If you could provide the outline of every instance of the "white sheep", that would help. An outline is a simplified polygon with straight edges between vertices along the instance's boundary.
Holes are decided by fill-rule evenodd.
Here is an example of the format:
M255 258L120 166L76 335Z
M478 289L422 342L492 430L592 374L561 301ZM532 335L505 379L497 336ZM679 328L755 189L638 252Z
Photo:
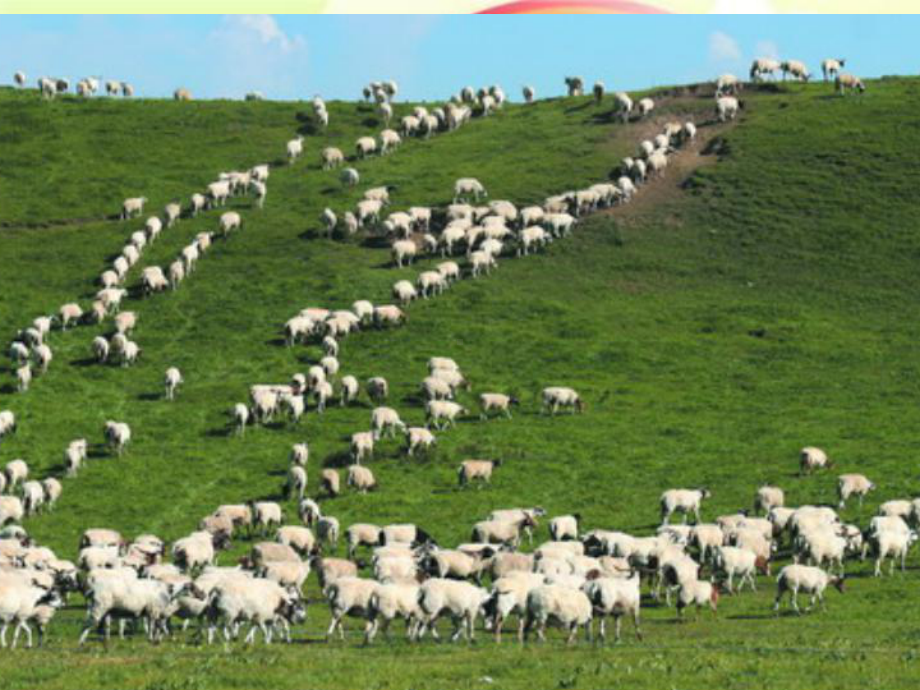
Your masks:
M399 240L394 242L391 248L391 254L395 265L399 268L403 268L403 263L411 264L417 253L417 248L415 242L411 240Z
M184 381L184 380L178 368L174 367L167 368L164 378L165 394L166 400L173 400L177 389Z
M814 447L804 447L800 452L800 472L803 474L808 473L816 469L829 468L833 466L833 463L822 449Z
M121 219L127 219L142 214L144 206L147 201L147 197L137 197L125 199L122 206Z
M132 439L132 435L131 430L128 424L123 422L110 421L105 422L104 431L104 436L109 447L114 449L117 455L121 456Z
M468 410L461 405L451 401L439 400L431 400L425 403L426 421L426 426L430 429L433 425L437 430L442 430L443 428L455 426L457 417L468 414Z
M825 609L824 593L828 585L835 586L842 594L844 590L844 581L842 577L834 577L817 567L794 564L784 567L777 576L778 591L773 606L774 613L779 611L781 600L786 592L791 592L792 606L796 613L801 613L796 599L800 591L811 595L811 602L806 611L810 610L818 601Z
M828 81L832 77L837 77L843 67L845 66L846 60L842 58L828 58L821 61L821 68L824 81Z
M32 353L36 364L39 368L41 374L45 374L53 358L53 354L51 349L48 345L43 343L34 348Z
M720 122L724 122L728 120L734 120L742 106L741 102L735 96L721 96L716 99L716 114Z
M549 387L543 389L541 396L543 405L542 411L554 415L562 408L571 408L573 412L584 412L585 406L580 396L574 389L566 387Z
M420 639L429 628L433 636L437 637L435 626L438 618L446 613L450 615L454 623L454 630L451 636L451 641L455 641L465 634L468 641L475 640L474 628L476 620L488 598L488 591L467 582L436 578L432 578L424 582L420 587L418 597L420 623L416 632L416 640Z
M582 591L559 585L544 585L530 590L527 599L527 620L525 628L525 640L536 623L538 639L545 642L545 630L549 620L553 619L569 631L567 644L573 644L579 626L584 627L586 636L590 641L591 634L590 629L593 613L593 607L587 595Z
M785 60L780 63L780 69L783 75L783 81L786 80L787 75L791 75L795 79L806 82L810 79L811 75L808 70L806 65L802 62L798 60Z
M854 495L858 497L860 507L862 507L863 501L868 492L876 488L875 484L862 474L843 474L838 477L838 483L837 487L839 500L839 508L844 508L847 500Z
M371 418L371 425L374 440L379 440L385 431L392 438L395 434L397 429L405 432L406 426L401 420L397 411L388 407L377 407L372 411Z
M835 81L835 90L842 95L845 95L847 91L856 91L863 93L866 89L865 84L857 77L848 73L841 73L836 76Z
M87 456L87 441L84 439L77 439L69 443L64 453L64 460L68 477L74 477Z
M702 500L711 497L710 492L706 489L673 489L665 492L661 495L660 504L662 523L667 525L672 514L677 511L683 515L683 522L686 523L687 515L692 513L697 524L700 520L699 510Z
M287 142L286 146L286 150L289 162L289 164L293 164L296 160L303 152L303 136L299 136L294 139Z
M460 199L472 196L473 199L478 202L480 198L488 196L484 186L475 178L461 178L455 181L454 190L454 204Z
M769 514L772 508L783 507L785 499L783 490L778 487L765 485L758 488L755 496L754 507L755 511L762 511Z

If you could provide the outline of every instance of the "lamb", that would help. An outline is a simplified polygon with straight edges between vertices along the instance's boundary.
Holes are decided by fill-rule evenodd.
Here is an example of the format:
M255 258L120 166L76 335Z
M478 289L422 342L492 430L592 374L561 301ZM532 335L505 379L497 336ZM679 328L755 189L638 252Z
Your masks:
M455 626L450 641L456 641L464 632L468 641L472 642L475 638L474 629L475 621L488 598L488 593L481 588L467 582L433 578L424 582L419 589L418 599L420 624L417 629L415 639L420 639L429 628L435 638L437 637L435 626L438 618L445 613L450 615Z
M465 487L474 480L481 480L487 484L490 483L491 476L495 467L501 466L501 459L492 461L488 460L467 460L463 461L458 469L458 481L461 488Z
M876 488L875 484L870 481L863 474L844 474L839 476L837 488L839 500L839 508L843 509L850 496L857 495L860 507L862 507L864 498L868 492Z
M809 473L815 469L828 468L832 467L833 463L822 449L814 447L804 447L800 452L800 473L803 474Z
M478 202L481 197L487 197L488 195L483 185L476 178L460 178L455 182L454 191L454 203L457 203L459 199L472 196L474 200Z
M835 81L835 90L842 95L845 95L847 91L857 91L861 93L865 92L866 88L864 84L860 79L849 73L841 73L836 76Z
M662 520L662 524L668 525L671 515L675 512L683 513L683 522L686 523L687 513L693 513L696 523L700 522L699 512L701 501L712 496L707 489L688 490L684 489L672 489L662 494L660 501Z
M385 430L392 439L397 429L405 432L406 426L400 418L398 413L394 409L387 407L377 407L372 411L371 420L371 426L373 430L373 438L375 441L380 439Z
M822 61L821 66L824 82L828 81L830 77L837 77L844 66L845 66L846 59L836 59L830 58Z
M289 164L293 164L296 160L303 152L303 136L299 136L294 139L290 140L286 143L286 150L289 162Z
M791 592L792 606L796 613L801 614L797 601L797 596L800 591L811 595L811 601L807 611L815 605L816 601L821 603L822 608L826 609L824 598L824 593L828 585L836 587L840 593L844 593L844 581L842 577L834 577L817 567L794 564L785 567L780 571L777 578L778 590L773 607L775 614L779 611L781 600L786 592Z
M121 219L125 220L142 214L145 205L147 201L147 197L138 197L134 198L129 198L124 201L122 206Z
M716 114L720 122L724 122L728 120L734 120L742 106L741 102L735 96L721 96L716 99Z
M212 592L207 611L209 623L208 644L212 643L218 620L224 620L224 636L228 642L231 637L229 624L248 620L251 624L251 629L245 639L246 644L252 643L257 630L261 630L265 643L270 644L272 637L270 626L280 617L284 623L288 641L290 641L288 625L304 621L306 615L303 603L277 583L269 580L257 579L230 578L219 582Z
M364 494L377 488L376 480L371 470L366 467L357 464L349 466L348 470L346 484Z
M468 414L468 410L459 404L450 401L434 400L430 400L425 404L426 418L426 427L430 429L433 425L438 430L442 430L447 427L454 427L457 416ZM446 423L442 425L442 420Z

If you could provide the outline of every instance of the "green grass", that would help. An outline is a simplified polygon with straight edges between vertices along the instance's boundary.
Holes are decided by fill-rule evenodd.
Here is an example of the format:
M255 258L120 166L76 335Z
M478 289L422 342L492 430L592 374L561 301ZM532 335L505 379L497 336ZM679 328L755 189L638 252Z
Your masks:
M864 524L882 499L911 496L914 484L918 303L916 209L919 81L893 78L871 83L865 98L836 98L820 85L746 94L741 122L726 133L721 160L694 173L683 190L628 216L596 216L540 256L505 260L490 278L463 282L441 298L412 306L407 328L359 333L342 342L342 373L389 378L392 401L410 423L424 420L414 394L429 355L454 356L479 391L515 391L524 403L514 419L481 423L470 418L439 437L439 451L429 459L406 460L390 442L371 464L382 488L369 496L348 494L324 505L344 523L417 521L446 545L467 540L470 525L494 508L541 503L552 514L580 511L587 525L648 533L657 522L657 498L665 488L706 484L714 493L704 509L706 519L750 505L755 488L768 480L785 487L789 504L834 501L835 474L796 477L798 448L818 444L837 460L837 470L864 472L880 486L861 513L853 505L845 516ZM80 435L98 444L106 418L131 422L137 438L125 458L98 457L66 487L57 511L25 522L38 541L74 558L80 532L95 525L178 538L218 504L278 494L291 443L306 438L311 444L310 478L345 449L349 434L368 427L369 406L309 415L300 426L250 430L243 439L226 435L227 411L253 383L284 381L320 356L315 346L289 350L276 344L281 323L306 305L345 308L358 298L386 303L393 281L414 277L428 262L397 272L380 246L313 238L322 208L347 209L366 185L395 184L394 207L447 203L455 177L474 175L497 197L523 203L602 179L639 138L637 127L612 124L585 98L509 108L497 116L359 165L364 180L356 190L341 190L336 173L319 171L317 151L331 142L349 151L356 136L373 132L370 110L334 103L329 134L308 136L305 161L273 171L265 211L244 209L244 230L217 244L178 292L129 303L141 318L135 337L145 352L134 369L80 365L99 326L51 336L53 368L26 395L0 393L0 409L14 409L22 428L0 447L0 462L23 456L38 476L59 472L64 445ZM558 635L543 649L481 640L473 647L396 642L361 650L355 621L347 644L305 644L239 653L169 642L156 649L139 640L75 650L82 613L77 600L55 620L47 651L3 655L2 687L226 688L231 687L488 687L564 687L891 688L913 686L918 675L916 572L875 581L869 564L854 562L847 595L829 594L828 611L799 619L769 616L773 582L761 577L759 593L723 599L719 619L675 625L673 609L648 605L645 643L627 639L619 649L564 648ZM0 242L0 317L7 333L75 298L88 304L95 277L140 222L55 223L116 213L122 197L144 192L154 210L199 188L218 172L278 158L309 104L32 102L27 94L0 94ZM551 419L538 415L538 389L554 384L575 386L588 402L587 414ZM196 233L217 225L214 213L169 229L140 263L165 265ZM502 457L505 461L489 489L457 491L454 468L465 457ZM178 365L188 381L172 405L160 399L163 371ZM297 642L321 640L329 613L316 603ZM686 97L671 105L672 114L710 112L708 99ZM50 131L58 139L49 161L40 165ZM226 563L249 547L238 541Z

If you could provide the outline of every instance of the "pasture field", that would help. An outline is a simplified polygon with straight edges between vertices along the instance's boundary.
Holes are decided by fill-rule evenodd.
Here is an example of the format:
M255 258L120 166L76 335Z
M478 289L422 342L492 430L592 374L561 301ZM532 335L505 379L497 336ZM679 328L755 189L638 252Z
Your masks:
M541 504L549 515L580 512L585 529L601 527L648 535L658 524L658 496L669 487L708 486L704 520L751 506L755 489L768 481L786 489L787 504L834 503L837 472L863 472L879 486L860 510L854 500L842 515L864 526L880 502L916 494L920 235L917 231L920 79L888 78L870 82L864 97L833 97L830 85L785 85L744 92L745 108L734 126L715 125L708 90L668 89L655 113L655 129L673 116L701 121L700 144L628 206L584 218L573 235L533 257L504 259L490 277L462 281L439 298L412 304L405 328L357 333L342 341L342 374L389 379L392 404L410 424L425 421L418 388L430 355L452 356L474 384L461 398L473 414L439 436L438 450L427 458L406 459L396 441L385 442L371 464L381 488L321 502L340 522L416 522L447 546L469 540L470 526L496 508ZM85 326L49 337L56 358L27 394L15 394L11 371L0 390L0 409L15 410L21 428L0 444L0 464L22 456L38 477L63 474L62 452L68 441L85 435L94 447L80 477L66 480L57 510L25 520L31 536L73 559L85 528L110 526L129 536L151 531L170 541L185 535L219 504L280 496L292 442L309 440L311 496L322 465L344 465L350 433L368 428L370 403L308 415L300 422L230 433L228 411L254 383L284 382L320 357L318 346L284 347L280 326L305 306L347 308L357 299L388 303L391 284L441 260L428 258L400 271L392 267L385 243L361 236L345 242L317 236L322 208L347 211L367 186L394 184L394 208L448 204L456 177L477 176L495 198L523 204L601 180L648 134L648 123L620 124L588 97L512 106L453 132L406 142L396 154L357 163L363 183L348 190L318 164L320 148L333 143L350 152L355 138L381 130L369 106L334 102L328 134L313 131L307 103L55 101L0 89L0 321L6 336L69 301L91 302L94 280L142 221L110 221L124 196L146 195L152 212L199 189L219 172L282 158L285 141L299 130L306 135L304 159L273 169L264 211L234 199L245 220L241 231L214 246L178 291L125 303L139 314L140 362L131 369L91 363L90 341L110 326ZM314 578L308 582L309 616L290 646L199 645L190 632L153 647L141 638L76 648L84 607L76 594L55 620L44 649L0 652L0 688L616 688L914 688L920 676L920 562L913 552L907 573L874 579L871 562L848 561L847 593L829 592L826 611L773 617L774 578L758 578L758 591L721 599L719 614L677 624L675 610L650 601L643 608L644 642L636 641L627 621L620 646L565 645L558 632L545 644L495 643L482 631L474 644L405 643L397 622L391 639L362 647L359 622L348 620L346 642L323 643L328 614ZM218 224L211 211L166 230L128 277L133 287L143 265L168 264L197 233ZM583 393L587 412L550 418L539 414L539 389L569 384ZM455 467L471 456L503 458L490 487L458 491ZM511 420L479 421L474 397L483 391L511 391L523 401ZM124 458L109 457L100 446L106 418L130 422L136 438ZM837 466L805 478L798 475L798 450L807 444L825 448ZM162 400L162 375L168 366L179 366L187 381L172 404ZM231 563L250 547L239 539L220 562ZM288 522L297 520L295 502L286 502Z

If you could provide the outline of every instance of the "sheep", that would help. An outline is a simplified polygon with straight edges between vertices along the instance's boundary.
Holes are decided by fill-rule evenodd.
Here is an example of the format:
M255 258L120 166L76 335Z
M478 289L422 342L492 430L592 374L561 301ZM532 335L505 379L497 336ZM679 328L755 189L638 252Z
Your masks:
M875 484L868 480L864 475L858 474L843 474L838 477L838 482L837 486L839 501L839 508L843 509L850 496L857 495L860 507L862 506L865 495L870 491L876 488Z
M752 591L756 591L755 575L759 572L764 575L769 575L769 565L767 561L749 550L731 546L717 546L714 551L714 566L717 571L727 576L727 589L729 594L733 594L733 580L734 576L740 576L739 592L747 581Z
M585 406L580 396L574 389L566 387L549 387L543 389L541 394L543 403L542 412L554 415L558 412L560 408L571 408L573 413L578 412L584 412Z
M479 396L479 403L481 412L480 417L483 420L488 419L490 411L497 411L508 418L512 418L511 411L511 407L519 404L518 399L513 396L497 393L484 393Z
M197 216L198 212L207 207L207 198L203 195L199 193L195 193L190 198L190 215L193 217Z
M459 199L472 196L474 200L478 202L481 197L489 197L483 185L476 178L461 178L455 181L454 190L454 203L456 204Z
M741 88L741 82L734 74L722 74L716 81L715 92L717 96L728 94L735 96Z
M725 122L728 120L734 120L743 104L734 96L721 96L716 99L716 114L720 122Z
M61 325L61 330L66 331L68 326L80 320L83 316L83 310L77 303L69 303L60 307L59 312L59 321Z
M333 147L325 147L321 153L321 157L323 170L328 170L338 167L343 164L345 159L344 155L340 149Z
M87 456L87 443L85 439L77 439L69 443L64 453L64 460L68 477L74 477Z
M241 216L236 212L231 212L222 213L219 223L219 228L223 236L226 237L232 230L239 229L242 224Z
M655 103L653 99L647 97L639 100L636 106L636 108L639 114L640 118L649 115L655 107Z
M554 541L575 540L578 538L578 532L581 515L577 514L560 516L553 518L549 523L549 529L551 536Z
M31 366L28 362L16 369L17 387L17 392L23 393L28 391L32 378L32 371Z
M405 430L406 442L406 454L411 458L419 448L423 449L426 453L436 444L436 437L427 428L421 427L410 427Z
M837 77L844 66L845 66L846 60L842 58L835 59L833 58L823 59L821 63L821 68L824 81L827 82L832 77Z
M605 91L605 84L601 81L596 81L593 86L592 90L596 103L599 104L602 102Z
M773 76L780 68L780 62L770 58L757 58L752 63L750 70L750 77L752 81L757 81L762 79L767 76Z
M357 156L362 159L366 158L378 150L376 140L372 137L361 137L356 142L355 148Z
M707 489L688 490L684 489L672 489L662 494L660 501L662 524L667 525L671 516L675 512L683 513L683 522L686 523L687 513L692 513L699 524L700 519L699 512L701 501L712 496Z
M29 350L23 342L13 341L10 347L9 355L14 364L23 364L29 359Z
M417 248L415 242L411 240L399 240L394 242L391 248L391 253L394 264L399 268L403 268L403 261L407 264L411 264L417 253Z
M461 488L465 487L474 480L481 480L489 485L494 469L502 464L500 459L492 461L488 460L466 460L462 462L458 469L458 481Z
M419 641L427 629L431 630L433 636L437 638L435 625L439 617L445 613L450 615L454 624L454 630L451 636L451 641L457 641L464 633L469 642L475 641L474 627L475 621L488 598L488 593L481 588L467 582L436 578L425 581L419 588L418 599L420 624L416 631L415 639Z
M25 515L24 507L19 497L15 496L0 496L0 528L8 522L20 523Z
M400 135L395 130L389 129L384 129L380 135L380 149L381 155L385 155L398 147L402 142Z
M293 549L302 556L307 556L316 552L316 540L313 534L309 528L300 526L283 526L278 529L276 536L277 543L288 546Z
M109 420L105 423L104 430L104 435L107 445L114 450L119 457L123 454L127 446L132 441L132 435L131 430L128 424Z
M22 580L6 579L0 581L0 631L0 647L7 648L7 630L10 623L16 622L12 645L15 649L21 629L26 631L27 647L32 647L32 634L27 622L34 620L39 620L39 640L41 645L43 627L53 615L54 610L64 604L59 594L55 590L49 591Z
M571 215L567 213L547 213L544 217L544 224L547 225L553 237L565 237L570 233L576 223L576 219Z
M168 288L169 283L159 266L148 266L143 269L141 278L143 291L145 295L149 295L155 292L163 291Z
M143 214L144 205L148 202L146 197L137 197L125 199L122 205L121 219L124 220Z
M392 288L392 296L404 306L418 297L418 293L414 286L407 280L401 280L394 284Z
M336 518L329 516L319 516L316 521L317 535L320 541L326 542L335 550L339 538L340 530L339 522Z
M88 587L87 617L79 639L79 646L84 644L90 632L104 622L105 626L105 640L110 637L110 621L114 614L124 617L144 618L148 627L148 638L152 641L158 641L165 631L165 621L171 601L170 586L162 582L125 576L117 572L110 577L96 579Z
M506 544L516 548L520 540L520 530L535 526L534 518L525 514L515 520L504 520L492 519L475 523L472 532L472 540L477 543L494 544Z
M817 567L794 564L783 567L777 577L778 590L773 606L774 613L778 614L781 601L786 592L791 592L792 606L796 613L801 614L797 601L797 596L800 591L811 595L811 601L807 611L814 607L816 601L821 603L822 609L826 609L824 598L824 593L828 585L834 586L840 593L844 593L844 579L840 577L834 577Z
M695 604L697 617L702 606L709 606L715 616L717 611L719 596L719 587L711 582L699 580L692 580L681 584L679 589L677 605L678 616L682 617L684 608Z
M492 254L485 251L474 251L469 256L471 264L471 274L473 278L478 277L481 272L485 271L487 275L491 272L491 268L496 266L495 258Z
M184 380L179 370L175 367L170 367L166 372L164 378L165 394L166 400L173 400L177 389L184 381Z
M537 636L540 641L545 641L545 629L549 620L554 619L569 631L567 644L572 645L579 626L583 626L588 640L591 636L590 628L592 620L593 608L588 596L581 590L573 589L560 585L542 585L531 590L527 597L527 617L524 636L526 640L534 625L537 624Z
M296 496L298 501L303 500L307 485L307 471L302 467L295 465L289 469L283 492L285 499Z
M564 82L567 88L569 98L570 97L581 96L583 93L584 86L582 77L572 76L570 77L565 77Z
M235 433L242 436L245 432L245 427L249 420L250 416L249 408L243 403L236 403L231 412L235 425Z
M275 582L289 591L300 593L304 584L310 573L310 564L302 562L267 562L259 570L260 577L270 581Z
M29 475L29 469L27 464L21 459L17 459L9 462L5 467L4 472L7 482L6 487L11 493L15 489L17 485L25 481Z
M379 377L371 377L366 383L366 388L369 398L375 403L379 403L385 401L388 396L388 384L385 378Z
M193 271L197 261L200 257L200 252L197 244L193 243L183 248L181 252L182 259L185 265L185 274L188 275ZM164 278L161 289L165 289L166 283L165 278Z
M357 170L350 167L343 169L340 175L340 180L344 185L352 187L356 186L360 180L360 176Z
M769 514L773 508L784 506L784 493L781 488L773 486L764 485L759 488L756 493L754 503L754 510L763 512Z
M907 555L911 545L917 540L917 534L910 530L888 529L871 530L868 540L868 543L876 557L874 571L876 577L881 576L882 563L886 557L891 557L889 574L894 575L895 559L900 558L902 572L905 571Z
M377 482L371 470L361 465L356 464L348 467L346 484L364 494L377 488Z
M373 432L373 438L375 441L380 439L384 431L388 432L389 437L393 438L397 429L405 432L406 426L400 418L398 413L394 409L387 407L377 407L372 411L371 418L371 425Z
M842 95L845 95L847 91L857 91L861 93L865 92L866 88L863 82L857 77L848 73L841 73L836 76L835 81L835 90Z
M779 68L783 75L783 81L786 80L787 75L792 75L795 79L806 82L810 79L811 75L804 63L798 60L785 60L780 63Z
M442 430L447 427L453 427L458 416L468 414L468 410L459 404L449 401L435 400L431 400L425 403L426 421L426 427L430 429L433 425L438 430ZM446 423L443 426L442 421Z
M209 624L208 635L208 643L212 644L218 621L224 620L224 636L228 642L231 637L229 624L247 621L251 622L251 628L245 639L246 644L252 644L257 630L261 630L265 643L270 644L272 637L270 625L280 618L283 622L287 641L290 641L289 625L303 621L306 617L304 605L297 596L293 595L276 582L260 579L228 578L217 584L210 597L207 612Z
M793 544L795 562L805 557L811 565L821 566L827 561L829 573L836 563L841 575L843 575L844 569L843 561L846 555L848 540L838 534L838 528L827 524L802 530L796 537Z
M628 578L610 577L589 578L582 588L592 605L596 616L600 617L599 634L602 643L606 641L606 618L612 615L615 620L615 641L620 642L622 617L627 614L632 617L638 641L643 639L639 621L641 600L640 585L640 577L638 571L632 571Z
M303 136L299 136L294 139L287 141L286 148L289 164L293 164L296 160L303 152Z
M224 206L231 192L229 180L210 183L207 187L206 202L206 207Z
M36 514L40 511L45 501L45 493L43 485L39 481L32 480L24 482L21 489L24 512L27 516Z
M800 452L800 473L803 474L809 473L816 469L827 468L833 467L833 463L822 449L814 447L804 447Z
M249 504L252 511L253 523L254 527L259 527L262 534L266 534L279 527L282 523L282 509L279 503L264 501L252 502Z

